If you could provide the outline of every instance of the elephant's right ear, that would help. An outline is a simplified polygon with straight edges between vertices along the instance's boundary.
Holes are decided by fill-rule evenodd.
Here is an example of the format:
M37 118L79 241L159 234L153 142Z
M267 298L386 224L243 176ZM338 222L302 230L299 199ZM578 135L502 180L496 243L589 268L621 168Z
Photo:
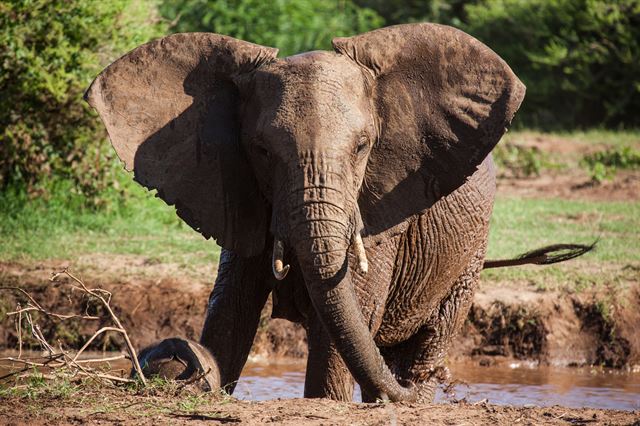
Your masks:
M170 205L175 205L178 215L188 224L207 238L212 237L222 246L244 256L255 255L263 249L268 228L269 211L258 189L256 179L240 147L240 124L237 116L239 93L232 79L275 59L278 50L211 33L190 33L171 35L139 47L114 62L97 77L85 94L85 98L100 114L114 147L127 170L133 170L136 181L148 188L158 190L158 196Z

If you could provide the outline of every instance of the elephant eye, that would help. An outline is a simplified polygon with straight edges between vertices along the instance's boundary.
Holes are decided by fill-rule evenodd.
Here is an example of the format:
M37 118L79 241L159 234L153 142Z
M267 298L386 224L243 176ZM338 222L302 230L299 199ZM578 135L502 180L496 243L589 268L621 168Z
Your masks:
M358 155L362 155L367 149L369 146L369 139L366 135L362 135L359 139L358 144L356 147L355 153Z
M269 159L271 155L270 151L263 146L261 145L256 144L252 145L252 147L253 152L254 152L259 156L266 159Z

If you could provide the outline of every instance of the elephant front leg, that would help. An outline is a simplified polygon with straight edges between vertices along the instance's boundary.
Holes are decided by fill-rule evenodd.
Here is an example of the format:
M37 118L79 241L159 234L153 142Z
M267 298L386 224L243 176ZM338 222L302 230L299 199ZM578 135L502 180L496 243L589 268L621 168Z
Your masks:
M209 300L207 314L200 341L211 353L217 362L220 373L220 383L228 393L232 393L249 354L258 326L261 312L271 291L267 281L270 271L269 260L265 255L251 258L243 258L230 251L222 249L217 279Z
M307 363L305 382L304 397L309 398L328 398L341 401L353 401L354 380L347 367L320 321L314 313L309 319L307 326L308 343L309 353Z

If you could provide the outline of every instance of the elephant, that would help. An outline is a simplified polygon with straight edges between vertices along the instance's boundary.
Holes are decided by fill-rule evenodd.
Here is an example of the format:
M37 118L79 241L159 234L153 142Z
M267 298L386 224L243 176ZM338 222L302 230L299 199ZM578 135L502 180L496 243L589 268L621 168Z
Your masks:
M485 262L489 225L495 194L495 170L490 153L506 131L525 96L525 86L498 55L468 34L448 26L422 23L392 26L332 41L333 51L313 51L278 59L277 50L213 33L176 33L140 46L105 68L86 91L85 99L98 111L117 154L136 181L175 208L178 216L206 238L214 238L222 248L216 281L210 297L200 342L217 365L217 381L231 393L249 354L264 304L272 293L274 317L302 323L307 330L309 351L303 396L352 400L355 380L362 389L363 401L431 401L450 342L467 315L483 267L504 266L511 261ZM591 247L573 246L555 258L547 248L524 256L514 263L547 263L581 255ZM173 352L155 348L162 358Z

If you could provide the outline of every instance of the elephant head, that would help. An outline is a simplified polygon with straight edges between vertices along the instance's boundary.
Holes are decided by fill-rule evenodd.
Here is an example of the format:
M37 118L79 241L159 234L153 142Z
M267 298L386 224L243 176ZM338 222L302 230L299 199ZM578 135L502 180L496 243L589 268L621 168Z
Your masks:
M477 40L453 28L432 24L413 24L385 28L354 37L333 39L334 52L316 51L277 60L277 50L214 34L198 33L172 35L137 48L105 69L89 88L86 97L101 115L117 153L140 184L158 191L158 196L177 209L177 215L206 237L214 237L220 245L245 257L262 253L273 242L274 272L280 280L286 273L284 254L296 255L314 308L357 382L372 395L388 396L391 400L411 400L415 391L398 383L385 364L359 310L350 278L367 271L364 246L374 245L406 229L409 222L466 181L502 136L523 99L525 88L502 59ZM347 255L350 250L358 260L350 268Z

